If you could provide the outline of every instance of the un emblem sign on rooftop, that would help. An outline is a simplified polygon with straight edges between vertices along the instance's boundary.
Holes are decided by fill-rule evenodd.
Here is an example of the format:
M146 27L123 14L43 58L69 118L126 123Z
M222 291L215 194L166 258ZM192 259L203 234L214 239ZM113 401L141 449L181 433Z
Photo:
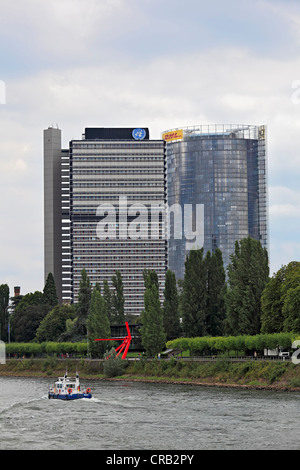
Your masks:
M132 135L135 140L142 140L146 137L146 133L145 129L139 128L137 128L132 131Z

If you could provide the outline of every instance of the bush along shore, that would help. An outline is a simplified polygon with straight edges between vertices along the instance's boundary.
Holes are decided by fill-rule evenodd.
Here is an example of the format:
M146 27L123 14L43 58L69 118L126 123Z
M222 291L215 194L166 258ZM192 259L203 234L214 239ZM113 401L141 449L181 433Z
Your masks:
M77 369L81 378L108 380L119 380L198 385L207 386L218 386L248 388L265 389L300 392L300 365L294 364L290 361L254 361L232 362L227 359L219 359L213 362L189 361L182 359L159 360L155 359L151 361L144 359L132 361L126 361L127 366L121 375L112 377L105 373L104 360L70 359L60 360L52 356L47 358L35 359L8 359L5 364L0 365L0 376L55 377L63 375L67 369L69 375L75 374Z

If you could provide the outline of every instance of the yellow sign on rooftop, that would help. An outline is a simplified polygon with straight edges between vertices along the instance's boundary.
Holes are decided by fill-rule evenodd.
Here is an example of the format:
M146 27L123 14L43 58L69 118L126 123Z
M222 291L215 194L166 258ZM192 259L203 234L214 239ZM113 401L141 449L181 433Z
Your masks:
M162 138L167 142L183 139L183 129L179 129L181 130L176 130L172 131L162 134Z

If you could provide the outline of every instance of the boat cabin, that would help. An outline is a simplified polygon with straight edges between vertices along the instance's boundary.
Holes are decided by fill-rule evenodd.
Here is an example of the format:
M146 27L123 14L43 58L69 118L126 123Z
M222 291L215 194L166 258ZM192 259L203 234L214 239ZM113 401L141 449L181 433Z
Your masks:
M61 394L68 393L72 393L80 391L80 384L79 377L77 374L75 378L69 377L68 378L67 374L63 377L59 377L57 382L56 380L54 388L54 393L63 393Z

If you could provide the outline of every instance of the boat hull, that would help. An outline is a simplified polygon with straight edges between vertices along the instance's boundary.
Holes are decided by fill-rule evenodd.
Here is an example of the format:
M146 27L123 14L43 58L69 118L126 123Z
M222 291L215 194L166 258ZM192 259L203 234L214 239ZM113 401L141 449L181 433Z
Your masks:
M80 399L85 398L92 398L92 394L90 393L85 393L59 394L49 392L48 394L48 398L51 399L70 400Z

